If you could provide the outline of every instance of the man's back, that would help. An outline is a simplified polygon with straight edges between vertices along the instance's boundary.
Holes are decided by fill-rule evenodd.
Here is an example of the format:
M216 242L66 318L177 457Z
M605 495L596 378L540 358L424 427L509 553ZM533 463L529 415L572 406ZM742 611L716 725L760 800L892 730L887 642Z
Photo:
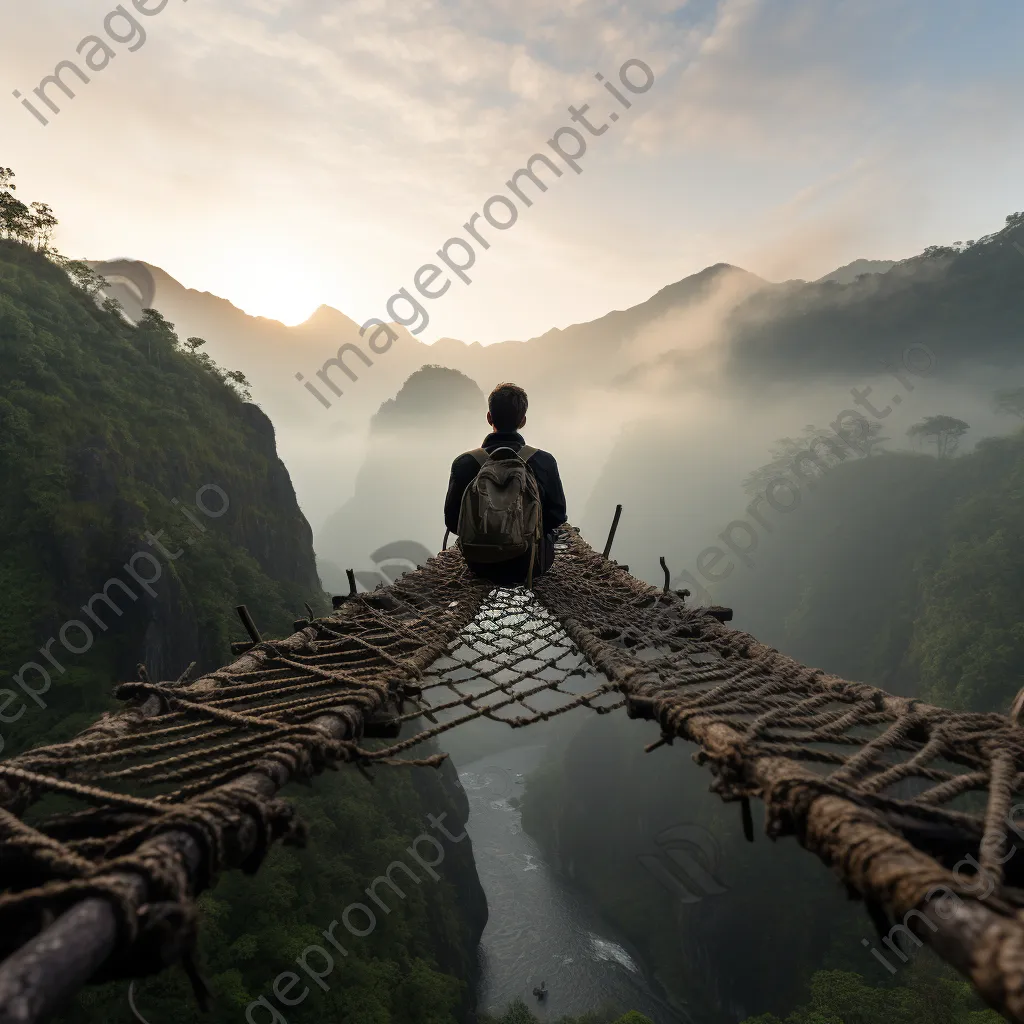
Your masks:
M566 522L566 504L556 461L550 453L538 449L527 464L537 483L541 501L543 538L534 562L534 574L540 574L550 567L554 554L554 536L560 526ZM481 464L471 451L459 456L454 460L444 509L446 526L454 534L458 533L459 519L464 493L479 471ZM529 554L503 562L484 565L469 564L474 571L496 582L504 583L523 582L529 569ZM481 447L490 452L503 448L510 448L517 452L524 446L525 441L518 431L495 431L486 436Z

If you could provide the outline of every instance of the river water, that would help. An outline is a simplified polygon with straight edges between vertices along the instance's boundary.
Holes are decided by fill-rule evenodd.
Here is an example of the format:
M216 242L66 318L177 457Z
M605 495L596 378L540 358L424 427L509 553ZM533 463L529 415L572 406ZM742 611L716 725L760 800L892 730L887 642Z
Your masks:
M687 1024L658 993L634 950L591 908L583 897L570 889L549 869L535 841L522 830L520 813L508 800L523 795L523 780L542 758L544 747L526 747L502 751L464 766L458 774L470 801L469 834L472 840L478 872L489 905L489 920L481 941L483 976L478 1006L487 1013L500 1014L514 998L522 998L541 1021L552 1021L566 1014L578 1015L607 1006L621 1012L636 1009L658 1024ZM542 1003L535 998L532 990L544 980L549 994Z

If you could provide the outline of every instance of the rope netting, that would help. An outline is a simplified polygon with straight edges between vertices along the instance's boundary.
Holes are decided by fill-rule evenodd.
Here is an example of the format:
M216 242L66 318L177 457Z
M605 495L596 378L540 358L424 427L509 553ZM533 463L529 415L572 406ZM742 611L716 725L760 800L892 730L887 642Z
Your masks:
M391 756L475 719L485 718L518 729L585 706L601 715L625 707L625 701L618 689L602 675L595 672L553 614L525 587L495 588L475 618L421 678L418 685L421 696L417 709L400 717L403 723L425 716L432 725L387 750ZM563 540L557 547L564 552L568 546Z
M749 800L764 800L770 836L795 835L863 899L882 934L903 923L973 980L988 1002L1024 1023L1024 843L1024 808L1013 801L1024 788L1024 741L1006 717L948 711L809 669L723 624L716 609L686 608L682 596L644 585L566 529L553 568L534 588L497 588L469 574L457 551L446 551L389 587L349 598L332 616L308 622L286 641L260 641L232 665L194 681L125 683L116 692L128 705L71 740L0 761L0 956L0 1020L37 1021L54 1006L54 973L69 991L88 979L142 975L181 959L202 991L189 959L197 926L193 899L226 868L256 869L273 841L302 842L302 825L276 793L285 784L341 762L437 765L443 754L402 761L412 747L471 721L485 718L519 728L582 707L602 714L625 706L629 715L659 721L664 744L680 738L695 742L722 799L739 802L748 838L753 838Z
M628 715L659 721L663 736L652 748L681 737L700 745L695 758L713 771L712 790L728 801L739 801L747 838L753 839L750 797L764 801L769 836L792 835L834 869L852 896L863 898L880 935L899 940L901 928L909 929L972 980L985 999L1011 1019L1024 1022L1024 798L1024 734L1007 716L949 710L845 680L802 665L721 622L711 609L685 608L681 596L647 586L572 537L571 554L537 585L538 598L554 613L585 658L625 695Z

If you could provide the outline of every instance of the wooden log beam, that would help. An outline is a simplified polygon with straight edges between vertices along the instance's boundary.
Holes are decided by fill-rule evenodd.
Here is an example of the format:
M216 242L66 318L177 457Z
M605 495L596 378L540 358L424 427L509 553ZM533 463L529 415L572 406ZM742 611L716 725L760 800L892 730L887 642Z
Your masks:
M115 951L117 940L117 914L111 901L88 897L58 917L52 924L0 964L0 1024L36 1024L62 1008L91 979ZM312 721L312 725L333 740L356 740L362 736L368 719L374 722L370 731L387 730L381 718L395 713L390 699L374 688L362 692L360 705L347 705L339 694L339 706ZM169 831L141 844L136 853L141 856L172 859L182 866L194 891L204 855L190 833ZM291 772L281 761L269 756L250 773L217 789L218 794L238 793L248 798L269 799L291 780ZM110 713L79 735L78 739L95 739L130 734L160 712L161 699L154 695L120 712ZM225 869L240 865L258 848L259 828L255 817L246 811L244 800L237 817L225 832L225 849L231 853ZM115 884L137 910L149 901L146 878L134 872L97 876ZM411 667L425 669L446 651L447 638L440 635L436 641L419 649L408 661ZM274 657L259 647L232 663L231 670L238 673L258 670ZM182 694L199 700L217 695L220 684L203 678L177 688ZM275 644L278 651L301 650L317 637L317 628L310 626ZM451 628L457 631L473 618L480 600L468 602ZM24 804L25 798L0 781L0 804ZM342 609L337 616L342 625L346 614Z
M66 912L50 929L8 958L0 968L0 1020L11 1024L36 1021L60 1009L71 995L100 968L114 947L117 935L117 922L110 904L104 900L88 899Z
M117 914L112 903L101 898L89 898L76 905L0 965L0 1024L35 1024L61 1009L113 954L117 939ZM200 847L189 833L170 831L139 845L139 856L177 859L193 882L199 873L203 857ZM218 789L218 793L236 793L265 801L291 781L291 772L280 762L269 758L255 771ZM231 852L231 862L224 867L236 867L256 850L259 834L256 819L242 809L235 824L225 831L225 848ZM354 739L362 727L361 714L354 708L316 718L312 724L331 739ZM115 882L137 910L148 901L146 880L139 874L121 874L98 877Z

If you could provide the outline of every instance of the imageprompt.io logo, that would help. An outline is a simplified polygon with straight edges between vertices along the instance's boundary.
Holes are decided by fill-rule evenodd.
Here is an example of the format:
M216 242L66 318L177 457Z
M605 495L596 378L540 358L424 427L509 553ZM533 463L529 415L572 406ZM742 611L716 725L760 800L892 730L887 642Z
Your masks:
M102 290L103 295L116 300L120 303L125 316L133 323L139 323L144 309L152 308L156 290L156 286L152 275L146 266L140 262L127 260L115 260L94 264L94 271L106 280L106 285Z
M694 904L707 897L721 894L729 890L717 876L722 852L714 835L707 829L695 824L679 824L663 831L653 840L658 852L638 856L639 863L669 892L684 904Z
M378 571L356 571L354 575L359 585L367 591L373 591L379 584L389 585L394 582L403 574L425 564L434 554L421 544L410 540L403 540L387 544L370 554L370 559L377 567Z
M141 1014L136 1005L134 997L134 992L135 982L133 981L129 984L128 993L128 1005L136 1019L143 1024L150 1024L150 1022Z

